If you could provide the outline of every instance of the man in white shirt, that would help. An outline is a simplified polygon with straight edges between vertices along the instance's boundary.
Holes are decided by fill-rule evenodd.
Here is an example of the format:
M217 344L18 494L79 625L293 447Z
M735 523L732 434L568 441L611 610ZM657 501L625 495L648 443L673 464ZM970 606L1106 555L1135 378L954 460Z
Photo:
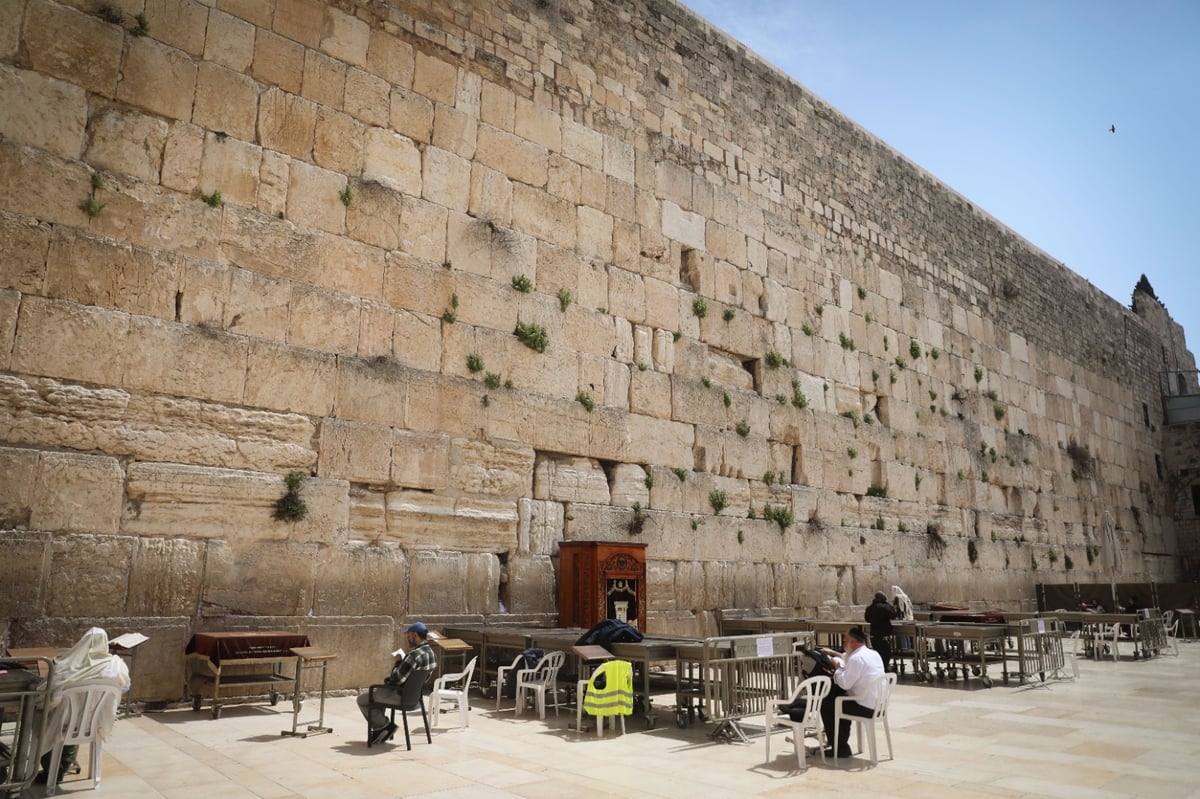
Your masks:
M861 627L854 627L843 636L844 654L828 648L822 648L832 659L836 668L833 678L834 687L822 703L821 713L828 742L833 743L835 698L848 695L860 695L862 700L843 702L843 714L870 718L878 701L876 680L885 673L881 656L866 645L866 637ZM838 742L837 749L839 757L851 757L849 746L850 722L844 720L836 732ZM831 746L825 753L831 757L834 750Z

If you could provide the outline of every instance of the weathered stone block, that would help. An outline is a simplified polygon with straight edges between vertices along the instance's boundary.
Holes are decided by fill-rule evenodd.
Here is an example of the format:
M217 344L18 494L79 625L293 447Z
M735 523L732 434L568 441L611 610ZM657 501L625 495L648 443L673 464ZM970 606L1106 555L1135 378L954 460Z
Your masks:
M413 553L410 557L411 566L408 584L408 602L410 613L418 617L424 614L466 613L467 609L465 586L467 579L467 567L466 556L460 552L421 550Z
M469 493L515 499L531 495L535 454L532 448L515 442L485 441L457 438L451 441L449 464L450 481L457 489Z
M39 460L32 500L32 511L29 523L33 529L55 532L93 532L107 534L116 533L119 519L124 473L116 460L111 458L76 454L44 452Z
M248 348L245 393L246 402L257 407L322 416L332 413L337 383L337 359L331 354L255 340Z
M46 591L46 613L52 616L65 617L89 615L113 616L125 613L129 568L135 539L124 536L88 535L55 536L51 547L49 568L52 575L63 575L64 579L49 579Z
M398 486L423 489L442 489L449 484L449 465L452 461L450 437L444 434L417 432L397 429L393 431L393 458L391 468L391 484Z
M407 549L442 549L463 552L506 552L515 548L518 516L515 501L444 497L416 491L394 491L387 495L387 515L388 535Z
M280 89L272 88L263 93L260 99L258 125L259 140L263 147L278 151L299 159L308 159L312 154L317 121L318 107L312 101Z
M449 151L430 146L425 148L423 155L423 168L419 184L404 183L404 190L415 195L418 187L423 198L453 210L465 212L469 206L471 165L469 161Z
M201 599L204 615L211 617L237 612L261 616L282 615L301 615L313 606L313 575L318 548L316 544L284 541L248 541L244 539L236 542L216 540L208 542L205 569L205 581Z
M557 598L554 563L548 555L518 555L509 559L507 566L508 579L507 592L510 613L539 613L552 614L557 611Z
M0 134L16 142L46 150L67 158L78 158L82 146L84 129L87 121L86 94L82 88L35 72L17 69L6 65L0 65L0 104L7 112L0 116Z
M533 471L533 498L570 502L606 504L610 501L609 484L604 471L598 462L592 459L539 453Z
M367 125L386 127L389 122L390 95L391 87L385 80L358 69L349 69L347 76L344 104L345 112Z
M367 52L367 69L390 83L403 88L411 87L414 66L414 52L412 46L397 36L380 29L373 29L370 33Z
M564 527L564 505L558 502L526 499L518 499L518 539L517 548L519 552L550 556L557 554L559 542L563 539Z
M315 227L336 234L342 234L345 228L346 208L339 198L346 185L346 177L340 174L299 161L292 161L289 179L287 213L289 219L299 225Z
M300 493L308 508L308 516L293 523L273 519L275 503L286 491L281 476L224 469L216 469L165 463L157 464L136 463L129 467L125 506L121 521L121 531L137 535L221 539L248 546L271 540L331 544L345 537L348 521L348 485L345 481L310 478L301 483Z
M370 40L370 26L367 22L331 6L325 6L322 27L320 49L338 59L359 66L366 65L368 44Z
M407 613L407 594L398 588L408 581L408 559L404 551L391 547L363 546L329 548L321 552L315 563L313 577L314 590L313 611L318 616L384 614L398 618Z
M325 418L321 425L318 468L322 477L343 479L356 483L387 485L390 480L392 453L392 430L387 426Z
M251 73L256 79L265 83L275 85L287 92L298 93L301 89L303 76L305 52L304 47L296 42L261 28L257 30L254 45L254 55Z
M0 593L0 613L5 619L41 617L45 611L44 603L49 574L52 537L49 533L16 531L8 529L14 522L13 509L23 507L27 522L29 500L32 494L32 480L24 480L25 486L12 484L20 480L20 473L12 470L18 468L33 474L31 460L36 461L36 454L19 460L6 455L14 450L0 450L0 475L4 476L4 484L0 492L0 521L6 529L0 536L0 582L10 588Z
M126 612L135 616L192 616L198 606L205 563L206 548L204 543L177 538L138 538L134 540L128 579L129 585Z

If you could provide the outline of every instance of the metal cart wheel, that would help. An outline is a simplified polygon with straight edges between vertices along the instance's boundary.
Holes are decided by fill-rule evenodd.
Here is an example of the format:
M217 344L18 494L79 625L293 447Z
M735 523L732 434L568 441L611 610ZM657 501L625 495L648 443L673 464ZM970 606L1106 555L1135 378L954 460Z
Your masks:
M681 711L677 713L676 720L677 726L681 729L686 729L689 725L690 721L687 712Z
M197 694L192 696L192 710L197 712L200 711L202 701L201 696Z
M990 677L984 676L981 681L985 688L990 688L993 686L993 682Z
M222 708L219 704L214 704L212 711L212 715L214 720L216 720L220 718Z
M981 668L978 666L973 666L972 668L972 672L976 677L980 676L981 672Z
M274 706L278 704L279 698L279 694L273 687L270 691L269 705Z

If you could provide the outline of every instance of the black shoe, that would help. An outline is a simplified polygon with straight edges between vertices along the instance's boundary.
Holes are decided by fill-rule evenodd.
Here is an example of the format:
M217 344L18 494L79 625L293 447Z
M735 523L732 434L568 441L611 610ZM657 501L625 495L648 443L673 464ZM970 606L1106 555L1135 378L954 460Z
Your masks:
M852 752L850 752L849 747L845 746L846 747L840 747L837 753L837 758L848 758L853 756ZM834 757L834 749L831 747L825 750L825 757Z
M398 729L398 725L393 723L389 723L387 729L387 735L384 741L391 741L395 736L395 734Z
M389 724L370 732L369 740L370 745L379 745L390 739L396 728L394 724Z

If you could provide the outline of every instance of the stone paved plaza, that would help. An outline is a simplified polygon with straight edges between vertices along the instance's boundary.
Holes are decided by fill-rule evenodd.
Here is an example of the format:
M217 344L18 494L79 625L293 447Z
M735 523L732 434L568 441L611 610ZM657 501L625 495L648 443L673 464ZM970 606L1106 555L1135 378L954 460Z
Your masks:
M1147 662L1080 662L1081 679L1035 687L940 684L929 686L903 679L893 703L891 722L896 758L873 767L861 756L828 765L810 756L807 772L797 773L790 745L781 742L767 764L761 735L746 744L715 743L706 736L712 724L679 729L670 714L672 695L658 696L659 724L649 732L641 719L631 720L625 737L572 732L573 712L541 722L533 713L494 712L494 701L476 700L468 730L447 726L435 731L431 746L420 735L408 753L401 742L366 748L363 723L351 695L330 699L325 718L335 732L302 740L279 735L292 719L283 706L227 706L219 720L189 707L119 721L114 739L105 749L101 796L117 799L151 797L241 799L408 797L630 797L828 796L849 791L868 796L939 797L1200 797L1200 691L1200 644L1182 642L1178 659L1170 655ZM82 793L87 784L66 782L59 794Z

